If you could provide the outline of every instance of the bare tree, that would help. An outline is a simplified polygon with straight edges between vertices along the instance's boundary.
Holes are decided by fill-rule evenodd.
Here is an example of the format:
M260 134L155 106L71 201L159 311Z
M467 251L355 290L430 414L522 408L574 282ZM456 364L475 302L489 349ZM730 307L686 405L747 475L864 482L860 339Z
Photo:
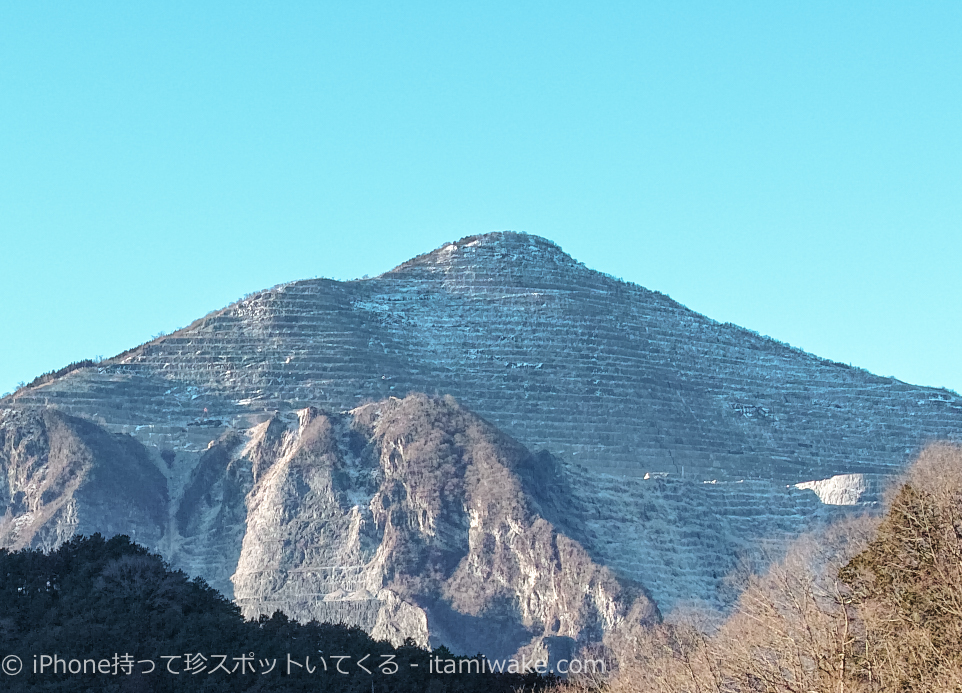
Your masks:
M772 563L763 574L750 576L731 615L719 626L693 614L650 628L617 629L606 642L619 661L619 672L604 685L572 684L568 691L684 693L962 693L962 446L942 444L927 448L888 495L884 518L852 518L794 542L783 559Z
M943 444L927 448L907 473L902 484L889 496L889 509L872 543L840 571L841 578L849 585L867 636L857 653L860 677L879 691L941 691L962 690L962 447Z

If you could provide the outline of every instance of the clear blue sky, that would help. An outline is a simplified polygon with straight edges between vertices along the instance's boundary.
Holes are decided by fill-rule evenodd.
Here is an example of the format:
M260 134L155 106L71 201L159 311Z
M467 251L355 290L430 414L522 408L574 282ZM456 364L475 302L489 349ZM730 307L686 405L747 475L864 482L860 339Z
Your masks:
M962 2L534 3L16 3L0 3L0 392L78 358L112 355L259 289L298 278L370 276L463 235L510 228L546 236L587 265L665 293L716 320L736 322L817 354L915 383L962 389Z

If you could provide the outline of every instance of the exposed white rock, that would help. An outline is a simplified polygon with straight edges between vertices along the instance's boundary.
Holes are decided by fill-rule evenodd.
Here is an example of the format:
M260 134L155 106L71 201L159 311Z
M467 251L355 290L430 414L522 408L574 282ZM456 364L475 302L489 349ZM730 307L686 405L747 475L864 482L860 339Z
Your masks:
M856 473L836 475L826 479L811 481L795 484L795 488L812 490L816 493L822 503L829 505L837 505L841 506L856 505L868 488L864 474Z

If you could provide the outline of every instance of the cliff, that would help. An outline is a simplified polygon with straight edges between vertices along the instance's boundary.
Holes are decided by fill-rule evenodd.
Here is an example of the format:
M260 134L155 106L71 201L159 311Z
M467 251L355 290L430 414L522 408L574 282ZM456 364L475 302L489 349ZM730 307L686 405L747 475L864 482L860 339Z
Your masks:
M524 491L522 477L543 463L515 441L449 398L415 395L368 404L342 414L328 414L310 406L290 418L275 417L244 431L227 431L209 445L169 498L162 455L153 456L131 436L107 433L94 424L50 410L5 415L0 442L0 467L6 472L7 512L0 529L5 545L52 548L78 532L105 531L139 536L162 549L171 562L203 577L236 600L248 618L281 610L293 618L359 625L376 638L399 644L407 639L505 658L519 652L558 658L594 642L622 624L656 621L659 613L640 587L592 561L581 544L560 532L537 512L539 503Z
M157 545L163 535L168 501L166 480L151 462L144 446L128 436L114 436L88 421L49 408L41 411L0 410L0 502L4 507L0 525L0 546L14 549L35 547L47 550L57 547L76 533L124 533L146 544Z

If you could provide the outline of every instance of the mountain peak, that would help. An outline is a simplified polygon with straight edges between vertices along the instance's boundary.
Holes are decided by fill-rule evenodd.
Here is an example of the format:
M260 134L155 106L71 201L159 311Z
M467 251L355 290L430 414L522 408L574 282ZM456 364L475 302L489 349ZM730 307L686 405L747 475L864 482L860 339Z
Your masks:
M529 264L552 264L579 265L576 261L551 240L536 235L512 231L498 231L479 235L466 236L454 242L449 242L430 252L418 256L399 265L382 276L388 277L418 269L449 268L453 266L486 264L490 263Z

